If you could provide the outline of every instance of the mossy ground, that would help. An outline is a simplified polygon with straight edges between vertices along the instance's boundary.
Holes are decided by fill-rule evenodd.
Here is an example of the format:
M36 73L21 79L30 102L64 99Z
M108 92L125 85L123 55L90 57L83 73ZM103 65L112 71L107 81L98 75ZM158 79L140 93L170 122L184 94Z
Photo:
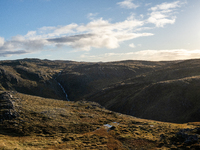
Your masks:
M18 92L10 92L12 96L11 100L15 102L15 109L19 115L19 117L9 120L4 120L0 125L0 149L52 149L120 149L161 149L180 148L178 149L188 148L192 149L200 148L200 144L194 143L187 145L183 141L179 141L177 134L183 128L194 129L199 127L200 123L177 124L141 119L113 112L105 109L96 103L83 101L71 102L59 100L49 99L17 93ZM199 131L194 130L192 134L199 134Z

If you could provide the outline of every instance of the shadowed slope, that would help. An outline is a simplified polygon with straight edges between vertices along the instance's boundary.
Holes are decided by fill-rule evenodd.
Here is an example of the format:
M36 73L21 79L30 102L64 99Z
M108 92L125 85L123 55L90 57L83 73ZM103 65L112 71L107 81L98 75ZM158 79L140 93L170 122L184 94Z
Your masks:
M61 69L65 68L65 67L69 62L50 61L46 60L32 59L22 59L24 60L6 61L1 61L0 64L0 89L3 90L15 90L19 92L33 95L37 95L39 96L53 98L62 99L66 98L60 87L54 78L58 73Z
M92 94L85 99L98 102L103 105L107 108L116 111L120 112L143 118L159 120L162 121L177 122L200 121L199 113L200 113L199 101L200 97L200 64L199 60L188 60L186 61L178 62L161 69L133 78L124 81L99 92L98 94Z
M173 62L158 62L136 61L121 61L121 62L99 63L89 63L73 65L66 68L58 78L59 82L63 84L66 91L68 91L69 98L72 100L79 100L83 98L83 96L99 92L101 90L122 81L130 78L135 77L138 75L154 71L161 67L171 63Z

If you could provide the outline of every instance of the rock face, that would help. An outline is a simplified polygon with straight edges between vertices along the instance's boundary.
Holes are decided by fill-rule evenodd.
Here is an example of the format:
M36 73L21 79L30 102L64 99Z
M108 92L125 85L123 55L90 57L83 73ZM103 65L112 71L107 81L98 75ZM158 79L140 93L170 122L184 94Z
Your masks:
M18 76L14 74L9 71L5 70L7 69L0 68L0 74L1 78L5 78L3 79L11 83L12 84L17 84L19 81L20 80Z
M17 117L17 112L15 110L12 100L12 96L11 94L7 92L4 92L0 94L0 122L4 120L10 120Z

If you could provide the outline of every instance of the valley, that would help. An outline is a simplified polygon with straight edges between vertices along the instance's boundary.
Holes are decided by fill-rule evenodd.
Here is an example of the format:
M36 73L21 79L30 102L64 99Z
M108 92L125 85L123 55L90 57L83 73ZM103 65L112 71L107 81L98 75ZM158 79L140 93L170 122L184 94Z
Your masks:
M100 62L96 63L86 62L64 61L55 61L35 59L20 59L22 60L4 61L0 61L0 127L0 149L103 149L191 149L199 148L200 118L200 60L196 59L177 61L136 61L132 60L113 62Z

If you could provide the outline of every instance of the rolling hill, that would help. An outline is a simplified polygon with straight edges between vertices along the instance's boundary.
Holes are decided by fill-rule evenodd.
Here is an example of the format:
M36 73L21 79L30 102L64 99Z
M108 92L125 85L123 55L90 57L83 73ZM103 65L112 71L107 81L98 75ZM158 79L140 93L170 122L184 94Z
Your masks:
M92 101L97 102L109 109L114 111L131 115L142 118L151 119L162 121L181 123L192 121L200 121L199 111L200 112L199 102L200 94L200 60L186 60L184 61L158 62L136 61L128 61L92 64L79 64L69 68L66 68L59 77L58 80L63 83L64 87L68 92L69 98L76 101L84 99L88 101Z
M22 150L31 149L36 150L50 149L48 150L57 149L107 149L111 150L118 149L122 150L137 149L199 149L200 147L199 141L200 127L200 123L194 122L182 124L177 124L141 119L107 110L100 105L94 102L80 101L75 102L44 98L33 96L12 91L0 91L0 98L1 105L0 110L0 149L4 150L11 149L18 149Z
M0 61L0 90L13 90L21 93L39 96L47 98L66 99L66 96L63 90L67 93L69 99L72 101L84 100L97 102L107 109L141 118L150 119L169 122L184 123L191 121L200 121L199 111L200 112L199 102L200 94L200 60L198 59L179 61L165 61L161 62L141 61L128 60L126 61L99 63L78 62L68 61L56 61L33 59L22 59L24 60L4 61Z
M142 149L194 149L199 148L200 126L200 59L176 61L165 61L161 62L141 61L128 60L126 61L98 63L66 61L55 61L35 59L21 59L23 60L4 61L0 61L0 149Z

